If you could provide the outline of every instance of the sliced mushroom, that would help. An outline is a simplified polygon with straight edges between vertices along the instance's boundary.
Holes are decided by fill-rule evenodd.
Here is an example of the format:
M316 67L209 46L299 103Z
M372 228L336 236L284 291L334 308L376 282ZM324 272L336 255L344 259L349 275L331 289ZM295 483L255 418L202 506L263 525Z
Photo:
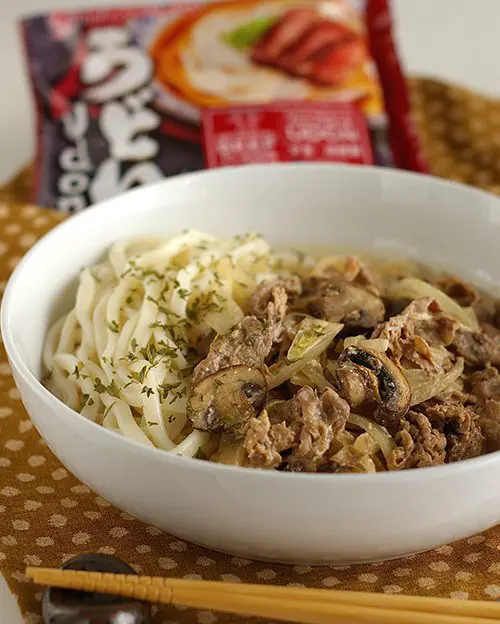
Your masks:
M214 432L226 432L243 433L246 424L260 413L266 402L268 387L266 379L260 371L254 368L242 365L222 369L205 377L193 387L187 406L187 414L196 429Z
M375 402L381 406L382 420L391 420L400 418L408 411L411 400L411 394L409 385L401 369L382 353L368 349L352 346L346 348L339 358L335 376L340 395L354 408L366 402Z
M367 328L375 327L379 322L383 321L385 314L385 308L381 298L369 291L363 287L340 280L333 280L317 278L312 278L306 286L305 295L298 300L295 307L304 309L314 316L332 322L341 322L351 326Z

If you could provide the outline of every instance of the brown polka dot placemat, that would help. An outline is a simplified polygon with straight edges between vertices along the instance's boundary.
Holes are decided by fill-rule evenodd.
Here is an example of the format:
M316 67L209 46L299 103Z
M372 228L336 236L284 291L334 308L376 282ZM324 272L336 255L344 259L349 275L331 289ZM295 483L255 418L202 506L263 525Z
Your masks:
M51 453L34 428L19 399L2 346L0 350L0 569L17 599L28 624L41 623L41 592L27 582L24 573L25 565L57 566L74 555L89 551L119 555L140 573L154 575L173 575L186 578L285 584L304 586L483 599L500 599L500 527L429 553L396 561L369 565L316 568L305 566L291 567L253 562L246 559L226 556L199 548L146 525L113 507L68 473ZM474 184L495 192L500 192L500 105L463 90L434 81L413 79L411 83L417 125L432 172L438 175ZM31 186L31 173L28 168L0 193L0 289L2 293L9 274L19 259L34 241L64 218L56 212L38 208L27 203ZM235 618L204 611L163 608L155 615L154 624L207 624L236 622Z
M500 195L500 101L486 98L465 89L431 79L414 79L409 80L414 120L431 173L437 176L476 186Z

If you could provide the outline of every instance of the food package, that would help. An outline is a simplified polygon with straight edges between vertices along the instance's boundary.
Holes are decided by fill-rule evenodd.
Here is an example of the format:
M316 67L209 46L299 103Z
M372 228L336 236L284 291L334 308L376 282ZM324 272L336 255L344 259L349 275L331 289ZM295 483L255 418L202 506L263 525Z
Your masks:
M324 161L391 166L422 172L426 169L411 122L407 90L393 42L388 0L238 0L229 2L56 12L23 20L22 29L37 117L37 148L34 202L72 213L138 185L156 182L164 177L203 168L262 162Z

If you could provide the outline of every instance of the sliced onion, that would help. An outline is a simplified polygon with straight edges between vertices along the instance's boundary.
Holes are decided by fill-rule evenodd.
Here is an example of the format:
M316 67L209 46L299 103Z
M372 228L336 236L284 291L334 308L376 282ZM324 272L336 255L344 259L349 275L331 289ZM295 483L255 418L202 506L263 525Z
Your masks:
M375 466L377 472L381 472L389 470L387 468L382 461L377 455L373 455L371 458Z
M355 451L361 454L374 455L379 449L379 445L374 440L372 436L367 432L365 432L357 436L352 446Z
M312 360L305 365L302 370L295 374L290 380L294 385L303 386L311 386L323 390L329 388L333 389L333 385L325 379L322 365L316 360Z
M403 372L410 386L411 392L411 406L416 405L425 401L441 393L451 386L462 374L464 369L464 362L463 358L459 358L452 369L446 373L431 376L420 369L403 369Z
M237 439L231 434L225 433L221 435L218 451L211 456L211 461L218 463L237 466L241 466L245 465L247 458L247 454L243 444L243 439Z
M360 428L367 432L378 446L382 452L387 461L396 447L396 444L393 438L384 427L365 417L357 414L351 413L348 418L347 422Z
M362 347L364 349L369 349L385 353L389 346L389 340L381 338L371 339L367 339L365 336L362 335L358 336L354 336L346 338L343 343L344 349L350 346Z
M442 367L445 365L445 362L449 363L451 360L451 353L442 345L429 345L429 350L431 354L432 361L438 365Z
M480 331L480 327L476 315L472 308L466 308L461 306L442 291L428 283L416 278L406 278L399 281L388 288L387 296L392 299L409 299L414 300L422 298L432 298L437 302L444 312L455 318L464 325L475 331Z
M244 313L238 305L233 299L227 299L224 305L224 309L221 311L212 311L205 314L204 320L217 334L222 335L227 333L238 323L243 319Z
M291 378L294 374L303 369L306 364L312 360L317 359L328 347L333 339L343 328L343 324L328 323L329 329L323 336L319 336L315 342L302 351L301 357L295 361L291 362L287 359L283 359L272 365L269 369L269 389L275 388Z
M307 358L310 352L315 349L320 344L325 344L325 348L329 345L331 341L339 332L342 329L343 325L313 318L306 318L299 324L297 332L287 354L286 358L290 364L297 361L297 360Z
M345 446L331 458L332 461L341 465L345 463L349 465L354 457L356 461L356 469L351 465L351 472L372 473L376 472L376 467L369 453L364 450L359 450L355 446L356 442L351 446ZM359 446L366 446L362 442Z
M179 444L171 449L169 452L187 457L194 457L198 453L203 450L204 447L209 441L211 433L197 430L194 430Z
M343 255L331 255L320 258L316 263L313 269L312 274L316 276L321 276L325 275L328 271L328 269L333 269L341 273L342 273L345 268L346 262L349 256Z

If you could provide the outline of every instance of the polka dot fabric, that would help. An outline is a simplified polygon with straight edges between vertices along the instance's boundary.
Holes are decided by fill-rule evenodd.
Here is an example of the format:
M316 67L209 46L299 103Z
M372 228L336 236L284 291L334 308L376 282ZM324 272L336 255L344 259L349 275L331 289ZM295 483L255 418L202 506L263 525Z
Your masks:
M73 555L91 551L118 555L142 574L176 576L186 578L263 583L449 597L461 599L500 599L500 527L429 553L396 561L369 565L314 568L307 566L290 567L254 562L201 549L145 524L113 507L68 473L51 453L32 425L19 399L2 346L0 346L0 569L18 600L27 623L41 623L40 608L41 593L26 581L24 570L26 565L58 566ZM413 79L411 83L416 124L433 174L473 184L500 194L500 103L494 103L460 89L433 81ZM35 240L64 218L59 214L26 204L32 173L26 169L0 196L0 294L12 269ZM154 624L210 624L235 622L235 618L205 611L161 608L154 615ZM238 619L242 622L258 621Z
M500 194L500 101L485 98L459 87L428 79L415 79L409 80L414 120L421 141L421 145L431 173L437 176L477 186L495 194Z

